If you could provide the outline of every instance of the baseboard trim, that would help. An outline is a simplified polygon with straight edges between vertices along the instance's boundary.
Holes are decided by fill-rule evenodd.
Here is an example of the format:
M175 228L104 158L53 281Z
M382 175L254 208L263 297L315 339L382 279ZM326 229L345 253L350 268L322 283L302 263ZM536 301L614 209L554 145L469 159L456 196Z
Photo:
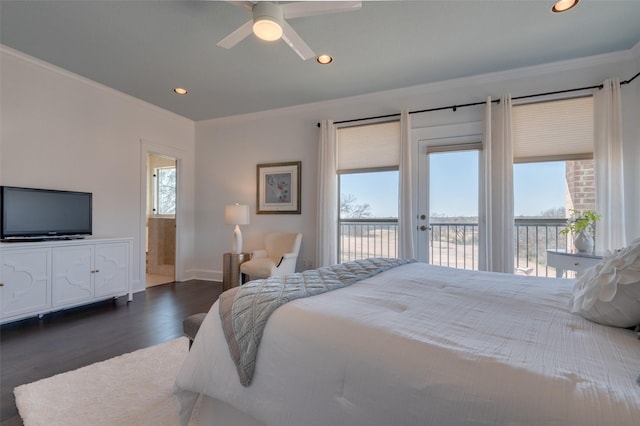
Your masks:
M187 275L191 277L190 279L195 279L207 281L211 281L222 282L223 278L223 272L218 270L198 269L192 269L187 271Z

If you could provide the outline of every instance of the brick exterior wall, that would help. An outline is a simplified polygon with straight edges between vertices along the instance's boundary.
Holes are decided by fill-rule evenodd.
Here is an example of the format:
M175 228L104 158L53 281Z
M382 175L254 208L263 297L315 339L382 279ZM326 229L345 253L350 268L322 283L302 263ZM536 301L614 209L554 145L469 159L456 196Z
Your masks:
M571 209L578 210L595 210L595 181L593 160L584 160L566 161L566 215L569 216Z

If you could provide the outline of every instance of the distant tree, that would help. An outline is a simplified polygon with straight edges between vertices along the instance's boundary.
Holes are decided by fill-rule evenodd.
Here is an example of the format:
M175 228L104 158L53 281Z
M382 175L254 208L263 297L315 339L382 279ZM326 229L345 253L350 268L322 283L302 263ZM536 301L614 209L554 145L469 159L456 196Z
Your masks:
M342 194L341 197L340 210L340 214L341 218L358 219L367 218L371 216L371 209L370 205L366 203L362 204L357 204L357 198L352 194Z
M539 216L544 217L565 218L566 212L565 206L561 206L563 207L551 208L541 212Z
M161 167L156 169L155 170L154 175L157 179L157 207L156 214L176 214L176 167Z

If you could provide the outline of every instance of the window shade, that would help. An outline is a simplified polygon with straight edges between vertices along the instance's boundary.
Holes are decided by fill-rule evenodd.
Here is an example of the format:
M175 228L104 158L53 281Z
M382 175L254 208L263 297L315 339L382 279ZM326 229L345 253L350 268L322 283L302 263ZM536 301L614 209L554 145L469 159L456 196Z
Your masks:
M358 170L365 170L395 167L399 167L400 125L397 121L367 125L341 128L337 130L338 164L337 168L339 172Z
M513 148L514 162L525 162L588 159L593 157L593 97L584 97L544 102L513 106L512 113Z

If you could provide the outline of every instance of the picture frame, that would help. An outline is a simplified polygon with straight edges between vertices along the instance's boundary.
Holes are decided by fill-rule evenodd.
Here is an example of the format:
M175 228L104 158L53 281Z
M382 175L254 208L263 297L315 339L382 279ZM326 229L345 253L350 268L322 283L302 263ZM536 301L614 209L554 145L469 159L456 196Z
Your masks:
M257 191L256 214L301 214L301 161L294 162L288 162L261 164L257 164Z

